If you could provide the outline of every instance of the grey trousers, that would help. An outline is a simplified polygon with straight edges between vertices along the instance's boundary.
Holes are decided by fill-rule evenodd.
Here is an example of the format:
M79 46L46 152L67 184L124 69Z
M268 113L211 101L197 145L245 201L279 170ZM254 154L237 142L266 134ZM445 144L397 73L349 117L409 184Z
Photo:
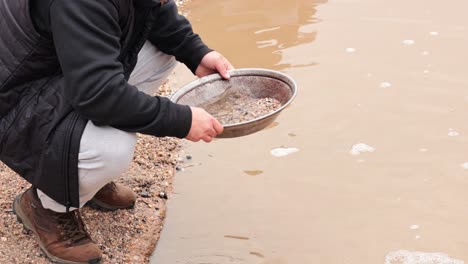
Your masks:
M80 207L84 206L102 187L111 181L121 176L126 170L132 161L137 138L135 133L126 132L109 126L95 126L92 121L88 121L83 133L80 144L78 164ZM167 78L177 63L173 56L165 54L158 50L151 44L146 42L138 57L138 62L130 78L129 83L136 86L139 90L151 95L155 93L160 86ZM38 189L38 195L44 208L50 209L57 212L66 212L66 207L52 199ZM72 210L78 208L69 208Z

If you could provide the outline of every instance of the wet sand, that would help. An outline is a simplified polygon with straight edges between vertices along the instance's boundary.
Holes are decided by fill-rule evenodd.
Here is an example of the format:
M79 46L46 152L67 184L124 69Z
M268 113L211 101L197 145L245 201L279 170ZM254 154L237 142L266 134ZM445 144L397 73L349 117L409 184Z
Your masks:
M465 64L468 59L468 18L464 13L468 4L461 0L445 3L438 1L376 1L372 0L302 1L251 1L247 4L232 0L201 0L192 2L189 8L194 27L207 42L227 56L236 67L263 67L282 71L295 78L299 86L299 93L292 105L279 116L276 126L252 135L235 139L221 139L209 144L189 144L184 150L193 156L185 169L176 175L174 194L170 201L164 229L151 263L253 263L257 264L326 263L374 264L379 263L458 263L468 260L468 225L465 220L468 214L468 84ZM298 149L282 157L272 155L271 149ZM405 262L405 256L414 258Z

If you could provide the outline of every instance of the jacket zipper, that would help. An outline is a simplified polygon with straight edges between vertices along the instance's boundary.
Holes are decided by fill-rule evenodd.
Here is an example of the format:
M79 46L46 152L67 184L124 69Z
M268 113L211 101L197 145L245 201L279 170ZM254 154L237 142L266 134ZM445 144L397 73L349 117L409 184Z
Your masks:
M72 116L66 132L65 144L62 157L62 169L64 173L65 177L65 200L66 212L68 213L71 206L70 195L69 176L70 178L69 167L69 153L70 147L72 143L72 137L76 123L77 123L79 116L79 114L75 112L70 113Z

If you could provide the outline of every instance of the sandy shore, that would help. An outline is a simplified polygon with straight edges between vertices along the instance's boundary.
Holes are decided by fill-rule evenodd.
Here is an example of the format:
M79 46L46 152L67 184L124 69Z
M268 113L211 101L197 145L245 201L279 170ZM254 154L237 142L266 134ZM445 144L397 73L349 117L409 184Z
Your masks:
M118 181L132 187L138 196L135 208L130 210L120 210L112 212L98 211L87 206L81 209L82 216L94 241L100 246L103 253L103 263L148 263L159 237L166 211L165 201L167 197L160 195L162 191L170 197L172 189L172 182L176 169L177 164L182 162L187 157L179 158L180 140L173 138L158 138L150 136L140 135L132 165ZM11 208L12 202L15 196L31 186L19 176L0 162L0 263L50 263L39 247L35 236L29 231L24 230L22 225L17 220ZM160 89L161 95L167 95L171 90L164 84ZM179 7L183 7L186 1L175 1Z

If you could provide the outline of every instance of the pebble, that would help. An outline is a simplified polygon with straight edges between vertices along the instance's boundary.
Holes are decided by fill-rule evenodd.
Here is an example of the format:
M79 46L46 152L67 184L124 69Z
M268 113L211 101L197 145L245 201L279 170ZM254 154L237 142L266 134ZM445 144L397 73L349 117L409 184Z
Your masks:
M151 196L150 195L147 191L143 191L140 193L141 197L147 198Z
M168 197L166 193L164 192L160 192L159 195L159 197L164 199L168 199Z
M1 237L1 241L4 242L8 241L7 240L7 238L5 237Z
M186 155L186 159L191 160L192 158L192 156L190 155Z

